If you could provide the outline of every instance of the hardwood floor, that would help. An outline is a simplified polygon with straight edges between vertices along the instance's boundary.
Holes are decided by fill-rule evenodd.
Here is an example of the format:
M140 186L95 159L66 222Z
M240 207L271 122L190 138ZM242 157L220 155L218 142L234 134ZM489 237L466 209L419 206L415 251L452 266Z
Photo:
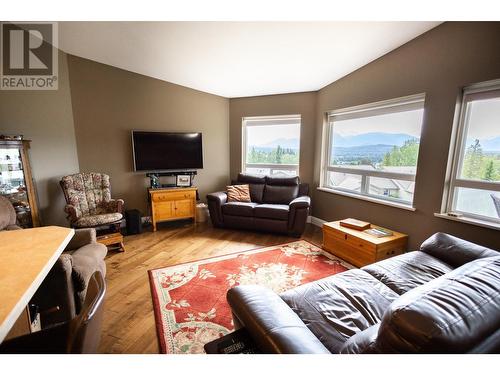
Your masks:
M145 233L125 237L126 253L110 252L106 258L107 270L107 292L100 349L101 353L159 353L147 270L200 259L237 252L250 249L277 244L293 240L293 238L279 235L228 229L217 229L208 224L177 223L158 224L158 231L154 233L147 229ZM321 228L308 224L303 238L320 245L322 241Z

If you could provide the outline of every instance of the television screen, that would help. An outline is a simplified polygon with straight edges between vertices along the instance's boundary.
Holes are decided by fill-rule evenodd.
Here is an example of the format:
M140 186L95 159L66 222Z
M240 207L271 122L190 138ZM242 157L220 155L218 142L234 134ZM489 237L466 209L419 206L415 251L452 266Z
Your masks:
M160 132L132 131L134 166L134 171L158 171L175 170L198 169L203 168L202 137L202 133L182 133Z

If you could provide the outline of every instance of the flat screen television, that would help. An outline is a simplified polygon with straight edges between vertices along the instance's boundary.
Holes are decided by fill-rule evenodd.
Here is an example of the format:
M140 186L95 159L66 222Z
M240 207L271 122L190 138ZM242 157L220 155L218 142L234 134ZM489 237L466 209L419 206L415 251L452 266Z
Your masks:
M132 131L132 137L134 164L134 171L152 171L184 170L203 169L202 137L202 133L185 133L163 132Z

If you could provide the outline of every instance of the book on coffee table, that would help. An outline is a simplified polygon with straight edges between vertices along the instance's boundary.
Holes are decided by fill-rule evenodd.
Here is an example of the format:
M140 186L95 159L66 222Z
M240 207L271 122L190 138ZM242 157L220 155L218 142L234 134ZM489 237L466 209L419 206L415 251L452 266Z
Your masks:
M357 230L364 230L370 228L370 223L355 219L351 218L341 220L339 224L341 226Z
M370 235L378 238L392 236L393 234L393 232L388 230L384 228L379 227L375 227L373 228L364 230L364 233L366 233Z

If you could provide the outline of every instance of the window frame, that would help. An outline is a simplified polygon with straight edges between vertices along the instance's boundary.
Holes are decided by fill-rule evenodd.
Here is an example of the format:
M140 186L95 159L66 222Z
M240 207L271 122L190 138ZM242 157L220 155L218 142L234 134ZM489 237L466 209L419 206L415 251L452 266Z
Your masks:
M464 188L493 191L500 192L500 182L494 182L475 180L470 180L459 177L466 152L466 143L469 123L468 122L468 104L476 100L485 99L495 97L500 97L500 79L474 84L463 88L461 97L457 104L458 108L458 121L455 121L454 128L454 133L450 147L450 155L448 159L448 168L449 172L443 195L443 203L441 211L441 215L448 215L451 213L460 213L465 220L469 219L481 222L491 223L495 226L500 226L500 218L495 218L454 209L458 196L456 192L457 188Z
M242 118L242 158L241 169L242 173L246 173L246 168L266 168L270 169L270 175L272 175L273 170L286 170L295 171L297 176L299 177L301 149L301 139L302 121L300 114L293 114L289 115L263 116L251 116ZM269 164L259 163L249 164L246 162L247 156L247 131L249 127L259 126L282 125L290 125L296 123L299 125L299 161L297 165L293 164L275 164L271 163Z
M415 182L418 169L418 161L417 164L417 172L414 174L360 169L334 166L331 161L333 141L333 128L335 121L353 119L385 114L402 112L412 110L425 108L425 93L421 93L382 101L381 101L350 107L330 111L325 113L323 131L322 158L321 162L320 185L319 189L325 191L329 191L356 198L406 209L414 210L415 192L412 201L386 196L377 195L369 193L369 177L376 177ZM361 175L361 192L359 193L352 190L331 186L327 184L329 172L345 173L357 175ZM423 118L421 127L423 127Z

